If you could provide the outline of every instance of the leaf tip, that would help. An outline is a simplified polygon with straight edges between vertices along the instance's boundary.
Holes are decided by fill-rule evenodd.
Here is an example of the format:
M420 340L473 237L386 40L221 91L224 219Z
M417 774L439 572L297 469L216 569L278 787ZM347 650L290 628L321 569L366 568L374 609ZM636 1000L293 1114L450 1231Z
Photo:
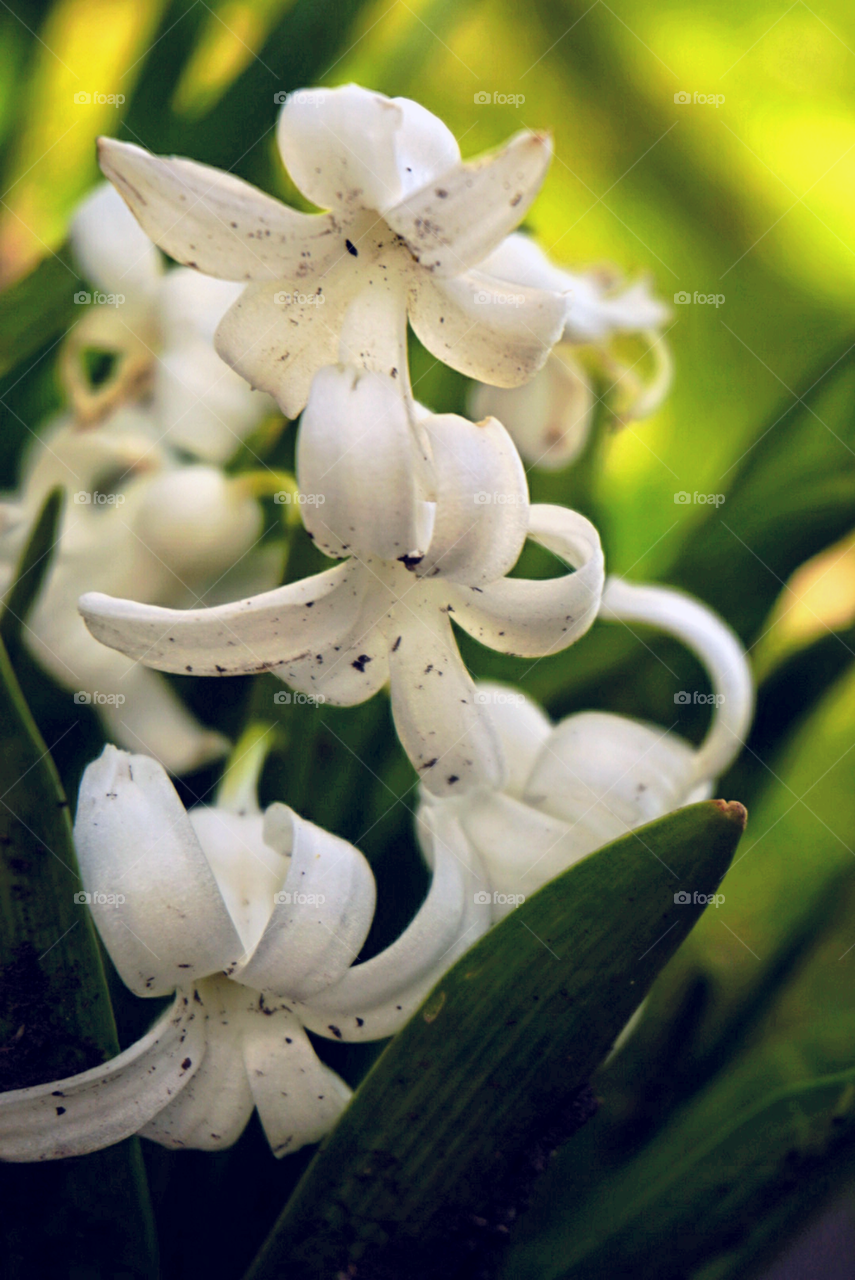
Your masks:
M717 807L725 817L731 820L739 827L740 833L744 831L746 826L748 815L747 810L740 802L734 801L728 802L722 799L715 799L711 803Z

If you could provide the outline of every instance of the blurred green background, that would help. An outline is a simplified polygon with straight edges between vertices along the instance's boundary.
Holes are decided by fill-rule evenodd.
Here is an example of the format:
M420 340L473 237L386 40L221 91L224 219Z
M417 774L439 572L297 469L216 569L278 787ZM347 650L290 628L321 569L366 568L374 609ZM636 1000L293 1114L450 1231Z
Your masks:
M97 179L94 139L104 133L229 169L288 200L299 201L275 150L276 93L350 81L418 99L447 123L471 157L523 127L553 129L556 160L525 225L557 260L575 268L609 261L630 278L647 273L674 310L666 333L677 371L671 395L654 419L614 432L603 409L589 455L569 473L530 475L532 497L576 504L601 527L610 571L684 586L721 611L748 645L760 681L756 728L721 792L750 806L750 824L720 910L709 913L665 975L635 1045L599 1083L608 1104L580 1138L587 1187L571 1146L554 1174L551 1196L573 1205L618 1166L635 1187L651 1178L638 1153L668 1168L687 1106L729 1113L774 1085L843 1069L855 1062L855 918L829 906L852 895L855 779L855 451L855 256L851 213L855 188L855 12L850 5L675 3L533 0L530 6L438 0L277 0L153 3L136 0L11 1L0 13L0 270L9 292L0 331L8 357L0 389L2 488L14 487L21 448L59 398L56 348L71 321L74 275L60 260L70 211ZM282 799L363 846L379 875L380 907L368 950L382 946L411 915L425 882L412 840L413 776L393 737L383 696L359 710L280 708L281 741L264 774L264 800ZM700 740L705 712L673 704L677 688L707 688L694 661L667 642L599 624L574 650L533 664L498 658L461 639L472 670L519 682L558 716L588 705L642 716ZM243 1225L204 1257L234 1275L248 1261L305 1161L301 1155L274 1166L255 1126L232 1154L176 1157L145 1144L168 1276L191 1264L182 1222L202 1206L229 1206ZM17 653L15 665L31 706L70 793L101 743L99 728ZM272 719L272 677L179 684L199 715L235 735L252 707ZM717 1276L749 1274L815 1204L797 1199L769 1236L726 1246L706 1238L678 1263L690 1275L718 1249ZM412 346L416 392L432 409L464 409L466 383ZM323 1046L327 1058L356 1082L374 1051ZM115 992L123 1044L151 1016ZM545 1200L532 1218L553 1253L563 1247ZM185 799L207 795L217 776L212 771L185 784ZM834 1155L834 1186L845 1185L852 1153L845 1146ZM290 572L320 563L297 538ZM674 502L681 493L725 495L722 505ZM287 466L294 448L289 429L273 462ZM620 1254L611 1274L635 1274Z

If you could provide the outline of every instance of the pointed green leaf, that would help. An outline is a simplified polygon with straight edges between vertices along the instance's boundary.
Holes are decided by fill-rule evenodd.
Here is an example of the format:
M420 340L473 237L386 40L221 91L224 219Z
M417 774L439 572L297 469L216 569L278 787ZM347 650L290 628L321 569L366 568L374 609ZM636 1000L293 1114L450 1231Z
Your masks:
M52 556L57 540L57 535L64 499L64 489L55 487L47 496L32 531L17 568L14 584L5 598L0 616L0 637L9 651L17 645L25 619L37 596L50 566Z
M70 1075L95 1066L119 1050L97 941L87 906L76 900L80 887L67 803L50 755L23 700L5 649L0 641L0 720L4 745L0 761L0 1089L14 1089ZM156 1273L156 1256L147 1187L137 1139L87 1158L29 1167L0 1166L0 1197L4 1203L3 1252L15 1280L38 1274L66 1275L73 1266L112 1276L117 1270L140 1280Z
M415 1258L442 1255L452 1266L472 1233L474 1222L495 1212L497 1184L505 1205L519 1179L519 1163L576 1097L662 968L702 913L704 897L716 891L744 827L743 807L714 801L688 807L627 835L571 868L522 905L475 945L441 980L422 1007L378 1060L342 1121L314 1161L251 1273L252 1280L266 1280L287 1272L290 1280L343 1273L354 1264L362 1275L418 1274Z
M79 277L72 263L69 247L65 246L56 253L49 255L27 276L14 284L0 296L0 376L37 352L71 324L75 318L74 294Z

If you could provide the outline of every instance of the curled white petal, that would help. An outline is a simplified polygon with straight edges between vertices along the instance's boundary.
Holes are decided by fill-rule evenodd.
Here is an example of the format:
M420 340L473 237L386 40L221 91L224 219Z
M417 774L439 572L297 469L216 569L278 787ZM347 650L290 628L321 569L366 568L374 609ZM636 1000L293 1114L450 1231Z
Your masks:
M684 593L670 588L636 585L610 576L603 594L601 616L605 619L649 624L667 631L683 641L698 657L709 672L716 698L716 707L710 729L696 756L696 778L698 782L717 777L727 769L743 746L753 711L753 681L743 646L728 625L708 608Z
M525 473L512 440L500 422L493 418L476 424L452 414L426 416L421 424L430 442L436 498L435 515L429 549L415 569L417 576L438 576L473 586L491 582L509 572L518 558L526 537L528 520L528 491Z
M69 227L69 236L76 263L83 278L106 292L139 297L150 295L157 286L162 271L161 260L154 245L115 189L107 182L101 184L77 207Z
M542 656L559 651L573 643L588 629L596 617L604 582L604 559L597 531L592 524L576 512L546 504L534 504L529 509L529 535L566 563L575 567L575 572L558 578L539 581L507 578L483 588L449 588L454 620L477 639L495 649L525 657Z
M363 855L352 845L301 818L286 806L278 803L267 808L264 819L264 842L291 863L280 889L274 896L270 919L254 951L232 972L237 982L258 990L269 990L294 999L305 999L337 981L358 955L373 919L376 893L373 875Z
M552 722L539 705L515 687L489 682L479 681L476 687L476 700L484 707L500 739L508 770L508 780L504 788L506 793L517 798L521 797L529 775L540 752L553 730Z
M110 1146L137 1132L190 1082L204 1060L206 1012L201 1002L179 991L174 1003L138 1042L105 1064L65 1079L0 1094L0 1160L30 1162L81 1155Z

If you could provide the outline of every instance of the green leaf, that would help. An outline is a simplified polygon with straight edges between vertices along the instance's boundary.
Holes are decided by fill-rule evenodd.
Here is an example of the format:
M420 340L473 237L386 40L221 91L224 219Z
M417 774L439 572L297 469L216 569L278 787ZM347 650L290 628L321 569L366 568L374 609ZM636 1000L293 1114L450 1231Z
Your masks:
M702 913L701 904L675 902L675 892L710 895L719 885L744 827L743 807L714 801L688 807L627 835L571 868L514 911L450 970L372 1069L342 1121L314 1161L250 1274L253 1280L288 1274L291 1280L359 1268L360 1276L418 1274L418 1257L445 1257L451 1267L472 1235L474 1219L497 1213L496 1188L504 1206L519 1188L520 1164L572 1103L662 968Z
M69 328L75 317L74 293L79 276L73 265L70 250L67 245L46 258L27 276L14 284L0 296L0 376L35 354L63 330Z
M64 488L55 488L48 494L17 567L14 584L4 600L0 621L0 638L8 650L13 650L20 641L21 631L29 611L36 599L51 563L52 555L57 542L58 530L64 499Z
M605 1276L632 1276L634 1280L676 1280L704 1261L734 1247L769 1212L785 1213L809 1186L812 1200L829 1188L827 1178L835 1163L855 1160L855 1072L854 1068L834 1075L773 1091L735 1115L722 1105L729 1088L727 1080L705 1102L677 1120L663 1139L592 1199L568 1203L553 1232L512 1250L504 1275L519 1280L598 1280Z
M68 808L53 762L21 695L4 646L0 642L0 721L3 727L3 749L0 766L0 1089L14 1089L66 1076L93 1067L119 1051L97 940L87 907L74 899L80 888ZM3 1251L15 1280L38 1274L66 1275L71 1267L95 1268L97 1274L113 1275L117 1268L137 1278L154 1276L156 1265L148 1192L137 1139L90 1157L29 1167L0 1166L0 1197L4 1203Z

